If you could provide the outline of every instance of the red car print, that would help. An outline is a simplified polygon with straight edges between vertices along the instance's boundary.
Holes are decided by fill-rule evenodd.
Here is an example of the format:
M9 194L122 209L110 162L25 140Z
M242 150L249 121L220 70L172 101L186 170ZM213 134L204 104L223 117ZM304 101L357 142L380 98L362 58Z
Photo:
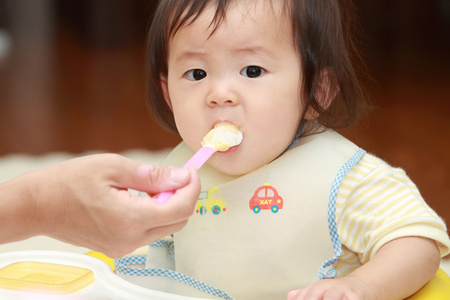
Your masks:
M249 203L250 208L253 212L257 214L262 210L270 210L274 213L276 213L283 208L283 201L282 197L278 194L277 190L268 183L265 183L264 186L259 187L255 192Z

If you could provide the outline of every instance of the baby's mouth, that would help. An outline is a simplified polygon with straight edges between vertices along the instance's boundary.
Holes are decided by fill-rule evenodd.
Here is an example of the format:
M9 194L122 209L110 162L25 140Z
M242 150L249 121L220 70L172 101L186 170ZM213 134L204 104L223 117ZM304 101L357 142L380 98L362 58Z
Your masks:
M216 151L221 152L227 152L230 148L238 146L242 142L243 138L242 132L233 124L229 122L222 122L214 125L213 129L210 130L205 136L202 141L202 146L212 148Z

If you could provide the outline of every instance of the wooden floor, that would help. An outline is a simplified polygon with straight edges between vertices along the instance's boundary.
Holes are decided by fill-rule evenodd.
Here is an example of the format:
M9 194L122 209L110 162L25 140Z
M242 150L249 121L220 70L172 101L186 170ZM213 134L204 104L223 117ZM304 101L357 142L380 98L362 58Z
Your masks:
M160 149L176 145L180 140L178 136L169 133L159 127L146 106L144 37L139 35L117 45L107 47L94 45L67 26L56 21L50 24L35 23L31 20L15 26L11 32L13 41L9 55L0 59L0 156L14 153L41 154L57 151L66 151L77 153L87 150L100 150L114 152L135 148ZM450 220L450 77L449 42L425 38L417 41L415 36L422 23L410 28L402 26L386 40L386 36L370 36L372 43L364 47L369 69L375 80L368 88L375 107L355 128L348 129L342 132L362 147L394 165L403 167L418 186L428 203L445 219ZM370 33L370 26L375 23L366 22Z

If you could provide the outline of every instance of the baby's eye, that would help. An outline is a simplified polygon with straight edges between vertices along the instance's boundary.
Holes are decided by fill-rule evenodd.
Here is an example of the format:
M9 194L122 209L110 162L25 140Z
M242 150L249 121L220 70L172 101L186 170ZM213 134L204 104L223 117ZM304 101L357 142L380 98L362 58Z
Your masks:
M240 73L242 75L251 78L256 78L261 76L266 71L262 68L257 66L248 66L244 68L243 68Z
M194 69L187 71L185 74L185 76L189 79L194 81L198 81L206 77L207 75L207 74L204 70L200 69Z

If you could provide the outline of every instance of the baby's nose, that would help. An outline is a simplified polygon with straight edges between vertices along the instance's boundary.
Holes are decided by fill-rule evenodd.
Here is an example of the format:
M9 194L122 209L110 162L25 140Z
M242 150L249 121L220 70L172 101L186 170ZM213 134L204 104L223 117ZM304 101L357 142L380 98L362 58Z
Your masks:
M214 87L213 88L207 98L207 104L210 106L232 106L238 104L238 98L237 94L233 89L228 86L220 85Z
M230 105L234 105L238 102L237 101L232 99L229 97L218 97L214 98L208 98L207 103L208 101L208 105L213 106Z

